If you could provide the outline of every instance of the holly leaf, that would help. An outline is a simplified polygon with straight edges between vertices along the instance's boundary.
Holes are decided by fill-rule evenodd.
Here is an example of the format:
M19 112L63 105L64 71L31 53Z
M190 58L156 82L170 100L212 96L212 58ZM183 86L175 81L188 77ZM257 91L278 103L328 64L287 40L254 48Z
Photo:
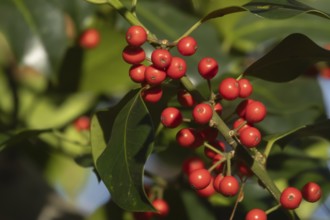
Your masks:
M114 202L123 209L131 211L152 211L154 210L148 199L144 190L143 177L144 165L152 149L152 143L154 135L152 120L146 107L138 91L134 90L128 97L130 97L120 110L113 110L114 112L118 111L108 123L112 123L110 131L111 132L109 141L103 152L96 160L96 168L109 191ZM104 147L104 145L99 148Z
M283 40L274 48L264 56L258 60L250 66L245 70L244 75L257 77L266 80L276 82L285 82L290 81L305 73L306 69L317 62L324 61L328 61L330 58L330 51L326 50L319 46L306 36L298 33L290 35Z

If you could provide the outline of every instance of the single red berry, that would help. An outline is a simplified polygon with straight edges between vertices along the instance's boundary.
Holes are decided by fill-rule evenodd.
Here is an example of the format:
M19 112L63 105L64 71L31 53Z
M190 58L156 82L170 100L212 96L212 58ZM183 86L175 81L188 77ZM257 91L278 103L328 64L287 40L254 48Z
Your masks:
M98 30L96 29L91 28L84 31L80 37L79 42L79 44L81 47L90 49L95 47L99 44L100 40L100 35Z
M236 107L236 111L237 115L241 117L241 118L245 118L246 112L246 110L247 106L253 102L255 101L251 99L247 99L242 101L241 101L239 105Z
M204 164L203 160L202 160L198 157L190 157L183 162L182 169L185 174L188 175L193 171L199 169L201 169L205 168L205 164Z
M188 92L184 90L180 90L177 94L177 99L180 104L185 107L193 107L195 104L196 103L192 95Z
M214 180L213 185L215 190L219 193L220 193L219 186L220 186L220 182L222 181L224 177L222 173L221 173L217 175Z
M293 187L288 187L282 191L280 198L280 203L284 209L294 209L298 208L302 200L302 194L297 188Z
M168 107L164 109L161 114L161 121L164 126L170 128L174 128L178 126L182 123L182 119L183 121L182 115L179 109L172 107Z
M186 63L182 58L178 57L172 57L172 58L171 62L166 71L168 77L172 79L179 79L185 75L187 68Z
M240 134L239 138L241 142L241 144L245 146L246 147L251 148L255 147L260 143L261 139L261 135L258 129L254 127L248 127L241 131Z
M247 166L245 162L241 161L240 160L237 164L237 169L240 175L240 176L244 176L248 177L253 176L253 173L251 169Z
M254 209L250 210L247 214L245 218L245 220L267 220L267 216L265 212L263 210L259 209Z
M74 127L75 127L77 131L88 130L90 129L90 118L86 116L82 116L78 118L74 121Z
M247 105L246 109L245 118L247 122L252 123L256 123L261 121L265 118L266 114L266 108L261 102L257 101L253 101L253 102Z
M239 134L245 129L249 127L251 127L251 125L246 122L245 119L241 118L238 118L233 124L233 129L239 129L235 132L237 132L237 134Z
M208 142L212 142L215 141L218 135L218 130L212 127L207 127L203 129L199 131L199 132L204 140Z
M252 94L253 90L253 88L249 80L244 78L243 78L239 80L238 81L240 90L239 93L239 97L243 98L247 98L248 97Z
M145 51L140 47L136 47L128 45L128 46L125 47L122 53L122 57L124 61L130 64L138 64L144 61L146 56Z
M202 189L206 187L210 184L212 177L210 173L207 169L199 169L192 171L189 176L189 182L194 189L198 190Z
M304 199L309 202L315 202L319 200L321 198L322 194L322 190L320 186L317 183L313 182L307 182L303 187L301 191Z
M221 104L220 103L216 103L214 107L214 111L219 115L221 115L223 108Z
M179 145L186 148L193 148L195 147L196 137L196 131L192 128L184 128L180 130L179 130L176 136L176 140Z
M225 146L224 142L223 142L219 140L214 140L208 143L216 149L222 151L220 152L224 152L225 148ZM215 152L211 149L207 147L204 147L204 152L205 156L206 156L211 159L215 159L213 158L218 154Z
M167 202L165 200L161 199L155 199L152 203L152 204L157 211L157 214L155 214L161 217L164 217L168 215L170 209Z
M196 51L198 47L197 43L194 38L190 36L186 36L179 40L179 42L177 44L177 48L180 54L184 56L189 56L193 55Z
M168 50L164 49L157 49L152 52L151 57L152 62L155 67L161 69L167 68L170 64L172 59L172 56Z
M219 185L219 190L222 195L229 197L234 196L238 193L239 189L239 184L236 178L232 176L224 176Z
M144 28L140 26L132 26L127 30L126 35L126 40L129 45L138 47L145 43L147 39L147 34Z
M156 86L142 91L141 94L142 97L144 101L152 103L156 103L161 99L163 92L161 87L160 86Z
M211 79L217 74L219 66L216 60L210 57L205 57L200 60L198 64L198 70L201 76L206 79Z
M132 81L136 82L137 83L144 83L145 81L145 74L146 66L142 64L134 64L136 65L132 65L129 70L129 75Z
M196 131L195 134L195 142L194 140L193 148L197 148L203 145L204 144L204 140L201 134L199 134L201 133Z
M205 103L201 103L197 105L196 105L193 110L192 115L195 122L199 124L204 124L209 123L210 119L211 120L213 113L212 107L209 104Z
M218 88L219 93L223 99L228 100L233 100L237 98L238 98L240 90L239 84L237 80L233 78L229 77L221 81Z
M202 197L209 197L215 194L216 192L213 185L214 180L214 176L213 178L212 176L211 181L205 188L198 190L196 190L197 194Z
M151 85L160 85L166 78L166 72L157 68L152 65L146 67L145 74L146 82Z

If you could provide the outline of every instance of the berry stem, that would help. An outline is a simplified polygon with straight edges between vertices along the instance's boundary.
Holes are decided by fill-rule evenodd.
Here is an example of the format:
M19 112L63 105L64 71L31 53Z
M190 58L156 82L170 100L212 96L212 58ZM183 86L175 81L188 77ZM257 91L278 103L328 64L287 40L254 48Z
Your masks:
M132 14L136 17L136 12L137 0L132 0L131 9L132 10L130 10Z
M266 159L267 159L270 153L272 148L275 141L274 140L270 140L270 142L269 140L266 146L263 154L265 158Z
M193 121L189 118L183 118L182 121L188 123L192 122Z
M218 150L214 147L208 143L206 142L204 142L204 146L208 148L218 154L223 155L223 152L222 152Z
M229 220L233 220L236 212L237 207L239 202L242 201L242 200L244 196L244 192L243 192L245 184L247 179L244 179L242 182L240 189L240 190L236 199L231 215Z
M222 163L227 160L225 156L224 158L223 158L212 165L208 170L210 172L211 172L218 166Z
M281 207L281 204L279 204L275 206L265 211L265 212L267 215L275 211Z
M148 177L153 180L156 185L162 188L166 188L167 186L167 181L161 177L153 174L150 172L146 170L144 170L144 175Z
M228 154L225 154L226 160L226 176L231 176L231 158L230 154L226 153Z

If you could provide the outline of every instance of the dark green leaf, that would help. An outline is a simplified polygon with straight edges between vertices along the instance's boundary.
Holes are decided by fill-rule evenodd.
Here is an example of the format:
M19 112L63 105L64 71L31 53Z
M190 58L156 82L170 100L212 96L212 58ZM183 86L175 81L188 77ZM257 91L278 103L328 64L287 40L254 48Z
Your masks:
M250 66L245 70L244 75L253 76L266 80L276 82L284 82L292 80L296 78L307 70L307 68L319 61L326 61L330 60L330 51L324 49L320 47L316 44L310 39L304 35L296 33L290 35L280 42L277 46L264 56Z
M126 210L135 211L152 211L153 209L144 191L143 178L144 165L152 149L152 143L154 134L152 122L147 109L139 93L135 93L134 97L129 100L125 104L115 117L113 121L110 138L106 148L96 161L96 167L101 177L111 194L112 198L117 205Z
M277 0L267 1L253 0L247 4L242 7L244 7L253 13L259 15L263 17L275 19L283 19L288 18L304 13L312 14L315 15L330 19L330 15L326 13L299 2L295 0Z

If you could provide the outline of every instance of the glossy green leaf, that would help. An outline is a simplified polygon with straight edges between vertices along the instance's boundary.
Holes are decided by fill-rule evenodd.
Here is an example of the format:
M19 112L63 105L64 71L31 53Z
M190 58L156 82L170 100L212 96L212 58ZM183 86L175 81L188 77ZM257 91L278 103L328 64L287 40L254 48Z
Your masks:
M317 62L322 61L328 61L330 58L330 51L324 49L320 47L316 44L310 39L306 36L301 34L295 33L297 34L292 34L287 37L268 53L250 66L245 70L244 75L257 77L266 80L276 82L283 82L290 81L305 73L308 67Z
M138 91L133 91L135 94L122 108L115 117L112 126L110 138L106 148L96 161L96 168L102 179L110 192L112 198L117 205L126 210L135 211L152 211L153 209L144 191L143 178L144 165L152 149L152 143L154 134L152 122L147 109Z
M330 19L330 15L325 12L320 11L302 3L295 0L277 0L267 1L253 0L247 4L242 7L244 7L253 13L259 15L263 17L275 19L284 19L288 18L304 13L306 13L315 15Z

